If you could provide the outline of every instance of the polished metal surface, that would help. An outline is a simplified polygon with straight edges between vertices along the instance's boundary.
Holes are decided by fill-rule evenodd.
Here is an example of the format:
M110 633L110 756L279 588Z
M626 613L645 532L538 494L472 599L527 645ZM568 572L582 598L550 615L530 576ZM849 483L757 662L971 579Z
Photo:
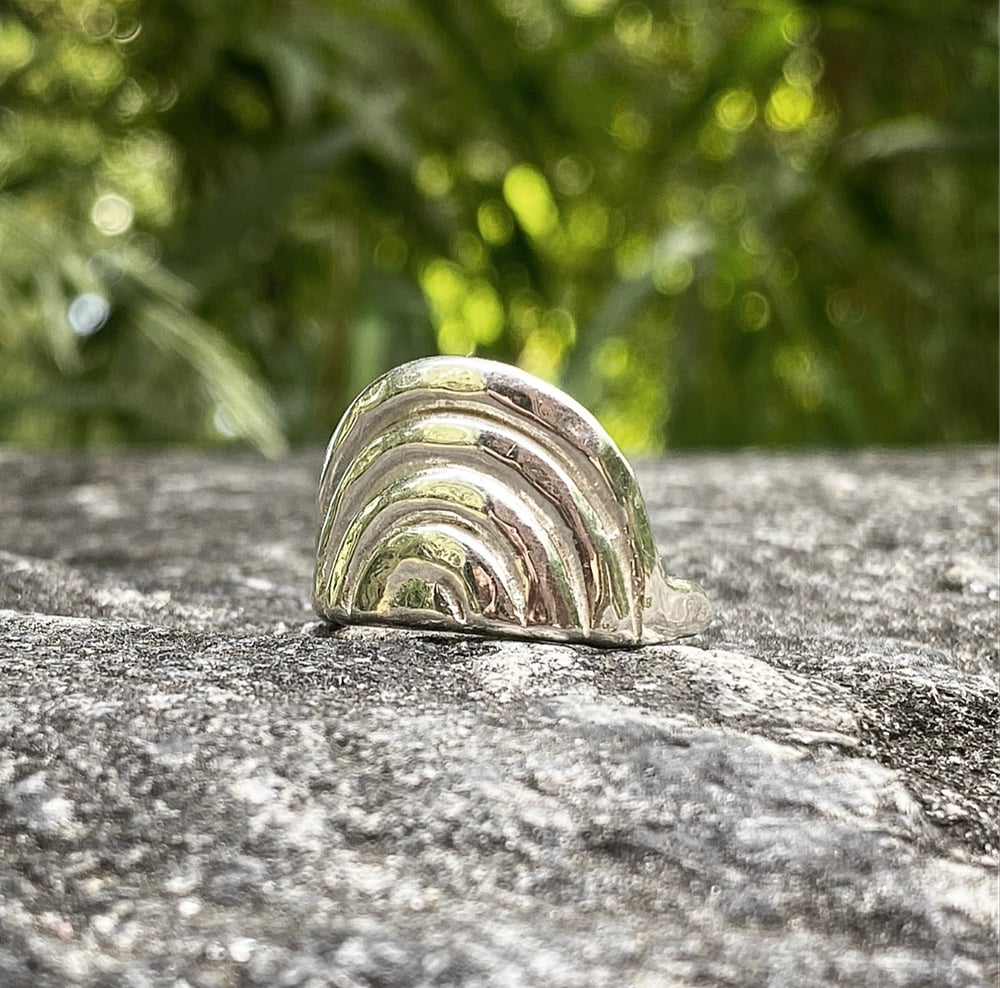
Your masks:
M313 602L319 615L336 624L386 624L608 646L631 646L672 640L704 631L712 614L706 595L695 584L665 576L654 544L647 512L634 474L617 447L589 412L557 389L512 366L476 358L431 357L397 367L366 388L345 413L327 448L318 497L319 528Z

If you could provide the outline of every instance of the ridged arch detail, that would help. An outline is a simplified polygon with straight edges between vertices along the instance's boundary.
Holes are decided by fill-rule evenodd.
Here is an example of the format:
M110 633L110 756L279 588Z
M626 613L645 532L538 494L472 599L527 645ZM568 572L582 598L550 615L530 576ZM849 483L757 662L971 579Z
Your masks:
M313 599L317 613L333 623L383 623L539 639L628 646L670 640L702 631L711 617L707 598L696 585L664 576L635 473L605 431L583 407L552 386L510 366L476 358L436 357L411 362L388 372L364 390L346 411L326 450L318 497L319 522Z

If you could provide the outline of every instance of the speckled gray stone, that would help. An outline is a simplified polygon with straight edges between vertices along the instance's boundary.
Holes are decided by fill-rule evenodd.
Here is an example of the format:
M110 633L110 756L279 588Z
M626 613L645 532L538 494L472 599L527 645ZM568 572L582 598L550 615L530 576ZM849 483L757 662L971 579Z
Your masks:
M997 455L992 449L927 453L676 456L638 470L667 568L704 584L718 613L708 633L683 645L628 652L367 629L331 632L308 611L317 453L275 463L246 457L159 455L89 458L0 452L0 986L26 986L592 986L977 986L997 983Z

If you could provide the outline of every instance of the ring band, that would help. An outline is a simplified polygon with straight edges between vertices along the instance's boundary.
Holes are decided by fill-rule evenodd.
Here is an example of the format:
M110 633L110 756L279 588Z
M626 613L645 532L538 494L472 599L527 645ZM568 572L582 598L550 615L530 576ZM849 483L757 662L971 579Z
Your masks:
M708 598L697 585L664 575L635 473L608 435L588 411L558 389L516 368L480 358L432 357L400 365L369 385L347 409L327 448L318 495L319 526L313 600L318 615L335 624L382 624L604 646L631 646L670 641L704 631L712 617Z

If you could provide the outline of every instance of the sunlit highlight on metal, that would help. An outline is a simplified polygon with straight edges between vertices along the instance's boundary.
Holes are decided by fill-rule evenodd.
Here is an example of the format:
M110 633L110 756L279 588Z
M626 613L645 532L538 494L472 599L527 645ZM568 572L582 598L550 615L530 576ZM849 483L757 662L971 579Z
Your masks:
M366 388L345 413L328 446L318 496L319 528L313 602L319 615L336 624L384 624L606 646L630 646L669 641L701 632L710 622L711 609L705 593L694 584L664 575L634 472L608 435L586 409L557 389L516 368L478 358L433 357L398 366Z

